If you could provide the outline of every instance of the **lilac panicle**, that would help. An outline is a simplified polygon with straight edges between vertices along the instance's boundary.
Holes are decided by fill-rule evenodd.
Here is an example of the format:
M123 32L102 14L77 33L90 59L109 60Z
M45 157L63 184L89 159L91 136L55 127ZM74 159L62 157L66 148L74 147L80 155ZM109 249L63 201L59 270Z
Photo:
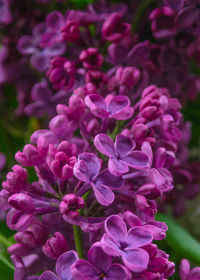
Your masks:
M132 3L112 5L104 1L89 5L85 10L73 10L63 1L54 1L55 8L49 15L44 5L50 2L46 0L36 0L31 7L32 14L24 12L24 7L21 3L12 8L9 1L2 1L0 19L5 28L2 32L2 46L0 54L0 82L3 95L4 85L12 83L17 93L18 105L18 112L39 118L46 114L46 118L38 121L42 129L33 133L30 144L26 144L22 151L16 153L15 158L19 165L14 165L2 185L3 189L0 193L0 207L7 215L7 226L16 232L15 237L16 243L10 246L8 250L15 266L15 280L38 279L42 280L111 279L166 279L174 273L174 264L169 261L169 257L154 244L152 240L161 240L165 238L167 227L165 223L154 221L157 208L163 209L169 201L173 201L173 209L176 214L184 211L186 197L191 200L198 192L199 175L198 162L188 164L189 153L186 147L190 137L190 129L183 120L181 112L181 103L196 99L200 86L199 79L196 74L190 72L190 61L200 64L199 37L199 1L165 0L158 5L150 3L137 28L137 13L140 9L140 3ZM199 273L197 268L190 269L186 260L181 265L181 280L193 279ZM28 177L29 166L37 172L35 182L29 182ZM154 42L146 32L144 27L150 23ZM42 126L49 117L51 118L47 130ZM178 189L177 185L183 186L183 191ZM132 18L134 33L131 31Z

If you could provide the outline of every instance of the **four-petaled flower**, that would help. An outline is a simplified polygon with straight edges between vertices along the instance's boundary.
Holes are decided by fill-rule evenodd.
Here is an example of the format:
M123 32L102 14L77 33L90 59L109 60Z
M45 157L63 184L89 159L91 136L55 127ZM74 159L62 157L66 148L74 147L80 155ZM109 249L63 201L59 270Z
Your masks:
M74 167L73 171L75 176L81 181L85 182L85 190L89 189L91 187L93 188L94 194L98 202L103 205L106 206L110 205L114 200L114 194L112 190L110 189L115 189L120 188L123 184L124 180L120 177L117 177L113 175L106 169L99 173L101 168L101 162L99 158L94 154L92 153L88 153L84 152L79 155L78 160Z
M116 263L112 264L112 257L108 255L102 250L100 242L96 242L90 249L88 252L88 261L84 260L78 260L71 266L72 275L76 277L76 279L83 280L101 280L99 279L106 280L112 280L121 279L125 280L128 279L127 271L123 265Z
M101 240L101 245L103 249L108 255L115 256L121 256L124 263L131 271L136 272L141 272L147 269L149 261L149 255L144 249L140 248L151 243L152 239L153 239L151 233L142 226L136 226L131 228L127 232L127 227L125 223L121 217L117 215L111 215L105 222L105 229L106 233L103 236Z
M103 119L106 118L113 118L117 120L126 120L132 117L134 111L132 107L130 107L130 101L128 97L126 96L115 96L109 95L104 99L101 95L95 94L90 94L85 97L85 104L89 107L91 111L95 116Z
M119 176L129 171L129 167L139 170L143 169L148 167L149 162L149 158L148 157L144 152L138 151L132 151L135 147L135 142L130 138L123 135L119 135L116 137L115 144L113 141L108 135L104 134L98 134L94 139L94 144L98 151L99 151L103 154L109 157L108 166L109 171L115 176Z

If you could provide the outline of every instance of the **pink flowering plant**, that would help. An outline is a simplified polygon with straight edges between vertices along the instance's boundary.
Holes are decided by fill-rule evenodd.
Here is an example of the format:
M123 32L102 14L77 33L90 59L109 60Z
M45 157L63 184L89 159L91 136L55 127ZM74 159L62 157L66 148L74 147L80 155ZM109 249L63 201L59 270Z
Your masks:
M18 136L22 140L9 157L7 138L2 137L3 147L0 157L0 167L2 171L2 187L0 191L0 204L2 225L0 263L5 274L2 279L27 280L165 280L169 279L200 280L200 237L194 232L189 233L186 226L178 225L172 216L184 216L187 211L187 201L196 197L200 189L199 163L198 152L190 152L189 145L199 151L197 143L200 134L198 129L194 131L196 116L200 117L198 92L200 88L199 72L200 58L199 40L200 0L129 1L125 3L112 1L86 1L40 0L17 4L17 0L0 0L0 23L3 27L0 54L0 95L6 94L11 85L17 99L16 121L22 121L19 131L11 126L2 126L6 133L11 133L14 143ZM28 128L28 134L21 133Z

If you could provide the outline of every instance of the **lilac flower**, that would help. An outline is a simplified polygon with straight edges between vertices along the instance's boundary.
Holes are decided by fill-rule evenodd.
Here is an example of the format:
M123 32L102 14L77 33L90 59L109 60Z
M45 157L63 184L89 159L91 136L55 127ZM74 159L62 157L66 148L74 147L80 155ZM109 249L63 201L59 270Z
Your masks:
M190 268L190 264L188 260L186 259L182 259L180 265L179 271L180 277L181 280L199 280L200 278L200 267L195 267L192 269Z
M59 232L55 232L53 236L54 237L49 238L43 246L42 249L43 253L50 258L54 260L55 260L62 254L66 251L68 251L68 245L63 234Z
M46 23L46 29L44 33L43 33L41 37L40 46L43 48L48 48L55 45L62 45L63 37L61 31L61 30L65 23L65 19L63 15L58 11L54 11L52 12L46 16L45 25Z
M67 98L67 92L63 90L60 91L53 95L46 81L41 81L43 82L37 83L35 84L31 91L31 95L32 99L35 102L28 104L25 108L25 112L27 115L41 117L46 112L50 116L54 116L56 113L56 105L59 104L65 103L65 102Z
M54 88L58 90L61 89L69 90L70 89L73 87L75 78L75 64L67 59L63 57L56 57L52 59L51 62L50 66L46 74L49 79L53 84Z
M136 215L130 211L126 211L123 216L124 219L128 226L129 225L130 227L139 226L144 226L144 229L148 230L152 235L154 240L161 240L165 238L166 236L166 232L168 228L166 224L163 222L156 221L152 221L145 223L143 223L141 219L139 219L137 215Z
M124 96L107 96L104 101L104 98L101 96L96 94L92 94L85 97L85 104L89 107L91 111L96 117L103 118L113 118L117 120L125 120L130 118L133 114L133 108L130 107L130 102L128 97Z
M161 8L157 8L153 10L149 17L152 21L152 29L156 38L163 38L174 35L177 29L177 24L175 20L175 16L176 14L174 10L173 10L169 7L163 7Z
M78 40L80 36L80 31L78 23L72 20L67 20L66 24L61 28L62 35L64 40L66 41L73 42Z
M88 261L84 260L78 260L73 264L71 268L72 274L76 279L85 280L97 280L101 279L108 280L125 279L123 280L129 279L129 275L128 275L127 271L123 265L116 263L112 264L112 257L108 255L102 250L101 245L99 242L97 242L93 244L93 246L89 249L88 254Z
M98 151L99 151L103 154L109 157L108 168L111 173L116 176L119 176L129 171L129 167L136 169L140 169L139 170L147 168L148 164L149 164L149 160L146 154L140 151L133 151L135 147L135 143L131 138L121 135L117 135L116 139L114 144L112 140L108 135L104 134L98 134L94 139L94 144Z
M124 263L131 271L136 272L141 272L147 269L148 264L149 260L149 256L145 249L140 248L151 243L152 237L151 233L142 227L139 226L133 227L127 232L127 228L126 225L121 217L117 215L112 215L108 217L105 223L105 229L106 233L103 236L101 240L101 245L103 249L108 255L115 256L121 256Z
M57 275L50 271L47 271L43 272L39 279L40 280L71 280L75 279L72 276L71 271L71 267L74 262L78 260L78 257L76 252L71 250L61 255L58 259L56 263L56 269Z
M114 42L118 42L130 34L130 30L131 28L130 24L121 22L122 15L118 13L112 13L106 20L103 24L102 31L103 38L104 38L107 40Z
M41 72L44 72L48 67L50 62L50 58L54 56L62 55L64 53L65 49L65 45L63 44L57 43L59 44L53 44L52 46L48 47L42 49L40 46L40 40L46 29L45 23L39 23L34 27L33 32L33 36L26 35L20 38L18 42L18 46L17 46L20 53L24 55L31 55L31 63L34 68Z
M85 204L83 198L74 194L66 194L63 198L60 204L60 213L65 216L69 216L71 218L78 216L79 214L77 210L83 208Z
M106 169L99 173L101 168L101 162L97 156L91 153L81 153L78 158L78 162L75 164L74 169L74 174L79 180L84 182L86 183L85 188L89 189L91 187L93 188L94 194L98 202L103 205L106 206L110 205L114 200L114 194L112 190L112 189L116 189L120 188L123 184L123 180L121 178L113 176L110 172Z
M89 48L85 50L84 50L81 52L79 57L80 61L82 61L84 67L88 69L95 69L101 67L101 66L103 62L103 58L101 54L99 54L98 49L94 48Z

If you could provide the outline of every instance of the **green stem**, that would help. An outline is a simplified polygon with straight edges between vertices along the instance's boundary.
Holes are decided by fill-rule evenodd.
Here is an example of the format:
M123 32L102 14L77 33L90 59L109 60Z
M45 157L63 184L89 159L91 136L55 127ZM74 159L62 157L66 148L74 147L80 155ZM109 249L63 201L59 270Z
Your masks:
M82 239L81 230L79 226L73 225L74 240L75 244L76 250L80 259L84 259L84 255L83 248Z
M135 32L137 29L141 21L141 17L142 19L144 12L145 14L145 10L156 0L147 0L143 1L139 1L141 2L141 6L140 4L139 6L136 13L134 17L134 20L132 24L132 32Z

